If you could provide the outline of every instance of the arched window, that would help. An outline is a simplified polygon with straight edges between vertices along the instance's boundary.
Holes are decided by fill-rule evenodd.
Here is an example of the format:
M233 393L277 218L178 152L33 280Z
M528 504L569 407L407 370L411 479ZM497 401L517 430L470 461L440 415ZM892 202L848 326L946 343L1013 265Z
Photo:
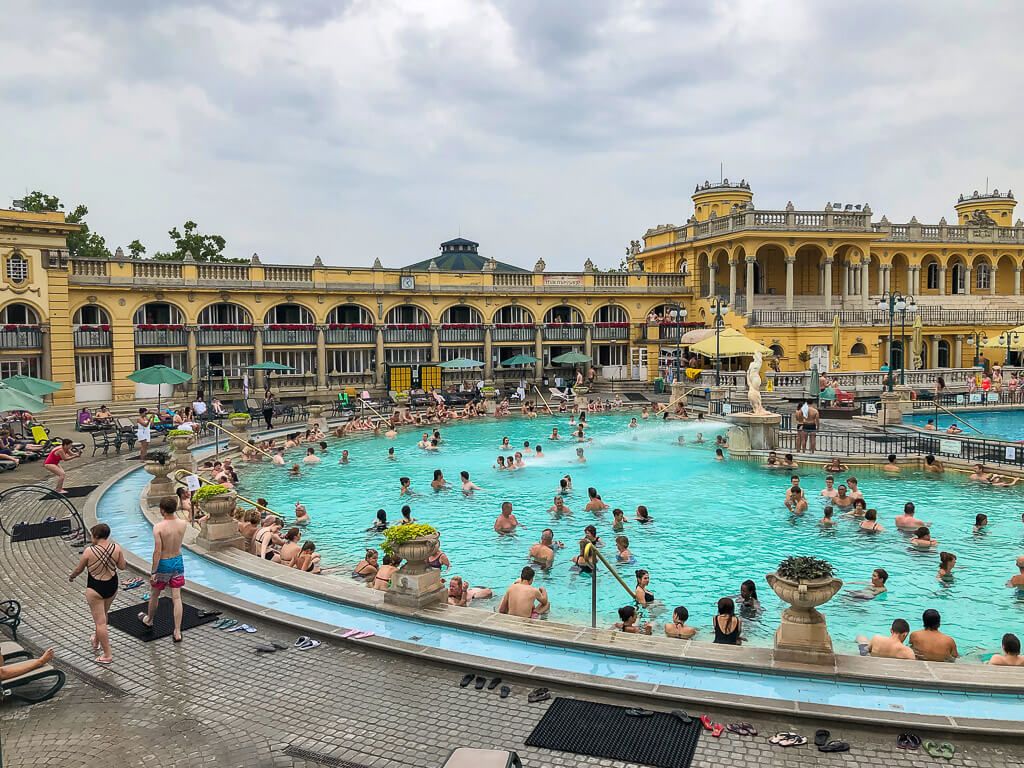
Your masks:
M770 347L771 352L774 357L781 359L785 357L784 349L781 345L777 344L771 344Z
M866 356L868 352L865 344L861 342L857 342L851 347L850 354L852 356Z
M90 304L79 308L75 313L73 319L73 324L76 330L83 326L101 326L110 324L109 314L101 306Z
M361 306L352 304L344 304L333 308L328 314L327 319L328 324L353 325L373 325L373 318L370 312Z
M988 264L982 263L976 267L976 288L979 290L989 290L991 286L991 268Z
M441 319L441 324L468 324L477 325L482 324L482 316L480 312L472 307L464 305L455 305L444 310Z
M12 303L0 310L0 325L39 325L39 320L38 315L34 309L26 304L18 303Z
M140 307L135 313L133 321L135 325L183 325L184 317L180 309L174 305L164 302L150 302Z
M265 324L278 325L314 325L314 318L312 312L302 305L291 303L286 303L277 305L269 309L266 314L264 320Z
M223 302L208 306L201 311L198 321L199 325L252 325L252 317L245 307L235 304Z
M593 320L597 323L629 323L629 318L628 314L623 307L616 305L607 305L598 309Z
M6 270L7 278L11 283L24 283L28 278L28 262L21 254L15 253L10 256L7 260Z
M579 310L571 306L561 305L552 308L544 315L544 324L581 324L583 321L582 315Z
M950 346L948 341L944 340L940 340L938 343L938 352L937 356L936 367L941 368L950 368Z
M395 325L430 325L430 320L429 316L425 311L419 307L414 305L400 305L390 309L385 318L386 324Z
M939 265L934 261L928 264L927 269L926 285L929 290L939 290Z
M493 322L498 325L533 325L535 321L533 315L527 308L516 305L511 305L500 308L495 314Z

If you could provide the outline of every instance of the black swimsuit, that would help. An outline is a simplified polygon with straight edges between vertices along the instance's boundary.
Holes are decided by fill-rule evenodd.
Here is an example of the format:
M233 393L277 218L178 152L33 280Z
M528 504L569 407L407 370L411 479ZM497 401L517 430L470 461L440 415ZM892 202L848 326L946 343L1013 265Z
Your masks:
M106 568L114 572L109 579L97 579L92 572L92 562L88 567L87 588L91 589L104 599L112 598L116 595L118 588L117 568L113 558L116 546L114 543L105 548L101 548L95 545L89 545L96 558L95 564L101 567Z

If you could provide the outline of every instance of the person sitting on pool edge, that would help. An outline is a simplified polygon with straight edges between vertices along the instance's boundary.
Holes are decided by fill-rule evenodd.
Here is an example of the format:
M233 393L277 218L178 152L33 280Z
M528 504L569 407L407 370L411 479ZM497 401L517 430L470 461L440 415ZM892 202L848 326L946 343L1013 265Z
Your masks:
M498 609L499 613L517 616L524 618L539 618L549 613L550 605L546 590L542 587L534 587L532 583L536 572L529 565L522 569L520 578L510 585L502 599Z
M875 635L869 642L865 636L858 636L856 639L861 655L883 658L890 658L914 660L917 658L913 650L904 644L910 632L909 624L905 619L897 618L892 623L890 636Z
M953 662L959 656L955 641L940 631L941 619L939 612L934 609L927 609L922 616L923 629L912 632L909 637L909 643L917 658L924 661Z
M652 626L650 622L643 625L638 625L638 613L634 606L629 605L618 608L618 613L620 620L613 625L614 629L618 630L625 633L643 634L652 635Z
M1024 658L1020 657L1021 644L1019 638L1015 635L1011 633L1007 633L1002 637L1001 646L1003 654L994 654L990 659L988 663L995 666L1013 666L1020 667L1024 666Z
M689 614L685 606L679 606L674 609L671 623L664 624L664 633L669 637L679 639L691 639L697 634L698 629L686 624Z

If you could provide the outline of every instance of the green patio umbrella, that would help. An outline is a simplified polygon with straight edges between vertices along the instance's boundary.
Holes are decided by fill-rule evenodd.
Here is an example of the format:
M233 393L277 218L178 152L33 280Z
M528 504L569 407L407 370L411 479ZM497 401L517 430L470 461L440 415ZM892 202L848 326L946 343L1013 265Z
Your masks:
M7 386L5 382L0 382L0 412L15 411L27 411L31 413L38 413L44 411L49 406L37 397L14 388Z
M478 368L483 367L484 363L483 362L467 358L460 357L440 363L439 367L446 369L461 369Z
M169 384L173 385L185 383L192 380L191 374L163 365L156 365L137 370L130 374L126 378L136 383L152 385L158 385L158 394L157 413L159 417L162 392L159 385Z
M3 384L9 387L39 398L52 393L62 388L63 384L58 382L54 382L38 378L19 374L7 378L3 380Z
M277 371L294 371L294 368L274 361L267 361L262 363L248 366L246 367L250 370Z
M821 393L820 386L820 375L818 369L817 364L811 365L811 367L806 389L807 395L817 401L819 398Z
M501 366L511 366L531 364L538 362L538 358L524 354L518 354L501 362Z
M568 365L572 365L591 362L592 358L584 354L577 352L569 352L552 359L553 363Z

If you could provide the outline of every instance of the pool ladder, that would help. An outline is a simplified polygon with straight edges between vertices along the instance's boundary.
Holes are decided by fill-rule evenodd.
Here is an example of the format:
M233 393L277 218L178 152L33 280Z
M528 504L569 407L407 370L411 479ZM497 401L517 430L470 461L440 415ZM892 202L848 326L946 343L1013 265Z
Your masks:
M595 559L595 566L592 573L592 628L597 628L597 599L598 583L596 562L603 564L608 571L618 582L628 595L630 600L635 602L635 594L629 587L618 572L608 561L593 543L588 543L584 550L584 557L588 559L592 557Z
M174 479L179 482L184 482L183 477L195 477L199 481L200 485L216 485L211 481L206 479L194 472L183 469L177 469L173 475ZM256 509L265 510L267 513L276 517L283 522L284 517L267 507L257 503L237 493L236 491L237 498Z

